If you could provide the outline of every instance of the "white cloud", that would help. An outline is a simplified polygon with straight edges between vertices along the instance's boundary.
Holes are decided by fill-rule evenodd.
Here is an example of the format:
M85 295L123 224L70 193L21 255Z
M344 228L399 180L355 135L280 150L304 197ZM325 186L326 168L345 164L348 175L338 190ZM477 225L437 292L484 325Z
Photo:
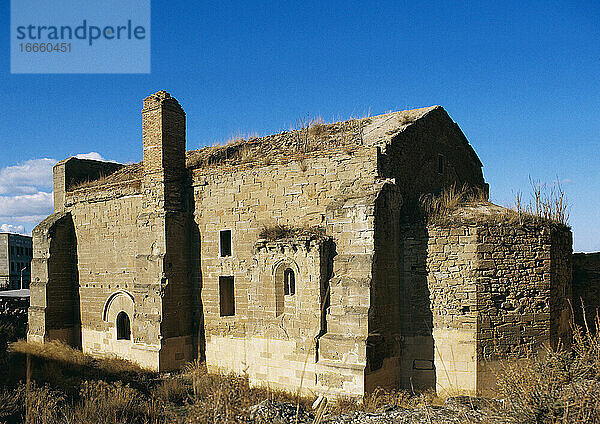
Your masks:
M78 154L74 157L81 159L88 159L100 161L107 161L97 152L91 152L87 153Z
M4 221L8 218L12 218L16 221L24 222L23 217L42 216L40 215L47 216L52 212L53 204L53 193L40 191L34 194L30 194L13 196L0 196L0 216Z
M58 162L54 159L46 158L28 160L19 164L5 167L0 170L0 221L7 222L0 227L0 231L9 231L24 232L24 226L19 224L37 224L53 212L52 176L52 168ZM98 152L80 153L74 157L83 159L105 160Z
M37 193L41 187L43 189L51 188L52 184L52 168L57 161L49 158L42 158L25 161L21 164L7 167L0 169L0 195L4 195L8 194L12 195L33 194Z
M0 224L0 232L6 233L10 233L25 234L25 230L23 225L2 224L1 226Z

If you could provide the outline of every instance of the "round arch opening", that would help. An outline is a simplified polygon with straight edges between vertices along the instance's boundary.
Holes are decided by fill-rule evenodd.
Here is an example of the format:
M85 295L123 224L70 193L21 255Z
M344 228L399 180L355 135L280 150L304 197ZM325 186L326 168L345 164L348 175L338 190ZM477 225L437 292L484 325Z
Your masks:
M116 320L117 340L131 340L131 328L130 319L126 312L122 311L118 313Z

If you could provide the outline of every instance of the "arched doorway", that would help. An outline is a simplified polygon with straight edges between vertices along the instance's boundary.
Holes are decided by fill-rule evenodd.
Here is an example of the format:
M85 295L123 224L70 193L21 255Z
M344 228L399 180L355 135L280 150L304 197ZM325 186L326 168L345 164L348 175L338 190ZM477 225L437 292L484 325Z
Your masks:
M131 340L131 330L130 321L129 317L126 312L122 311L118 313L116 320L117 340Z

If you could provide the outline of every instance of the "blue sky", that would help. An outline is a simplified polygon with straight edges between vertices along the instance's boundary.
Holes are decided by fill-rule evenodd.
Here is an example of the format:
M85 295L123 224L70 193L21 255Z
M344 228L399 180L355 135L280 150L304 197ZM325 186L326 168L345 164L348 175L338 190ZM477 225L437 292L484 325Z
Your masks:
M491 200L504 205L514 202L515 192L529 193L529 177L548 183L560 179L571 204L570 216L576 251L599 251L600 243L600 5L597 1L493 2L355 2L351 1L289 2L152 2L152 73L136 75L10 75L9 30L0 33L5 52L0 57L1 120L0 131L0 228L29 232L40 218L51 212L50 173L52 162L79 153L127 163L141 160L141 99L163 88L179 100L188 115L188 149L193 149L238 135L257 133L263 135L294 127L298 119L309 114L330 121L440 103L463 130L484 164L484 175L491 188ZM9 1L2 0L0 12L8 23Z

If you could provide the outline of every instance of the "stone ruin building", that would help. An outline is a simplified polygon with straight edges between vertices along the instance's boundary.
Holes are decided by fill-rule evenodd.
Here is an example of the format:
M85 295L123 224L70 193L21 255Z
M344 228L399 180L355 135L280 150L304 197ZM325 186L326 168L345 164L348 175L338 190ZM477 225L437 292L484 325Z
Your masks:
M567 227L542 222L526 224L498 221L499 208L485 202L429 225L410 217L417 199L452 185L467 186L488 197L480 160L458 126L440 105L325 125L318 123L297 130L186 152L186 116L178 101L162 90L144 99L142 112L143 160L133 165L69 158L54 166L54 213L35 228L28 340L42 342L56 338L96 355L116 355L157 371L173 370L196 358L205 359L209 369L246 374L252 383L294 391L301 387L304 392L357 397L379 386L416 389L457 387L479 393L492 383L493 359L567 339L571 290L571 233Z

